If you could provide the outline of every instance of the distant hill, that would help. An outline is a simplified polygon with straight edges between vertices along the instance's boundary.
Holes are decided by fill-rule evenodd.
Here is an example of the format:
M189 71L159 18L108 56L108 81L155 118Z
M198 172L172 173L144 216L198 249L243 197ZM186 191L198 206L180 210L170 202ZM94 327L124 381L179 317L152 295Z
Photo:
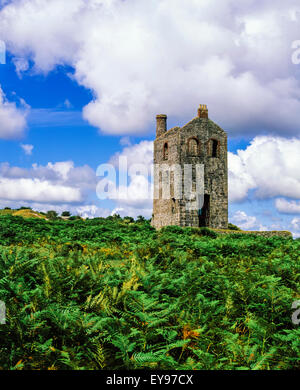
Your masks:
M0 217L6 215L19 216L25 218L34 218L47 219L46 216L36 211L29 209L21 209L17 210L9 209L4 209L0 210Z

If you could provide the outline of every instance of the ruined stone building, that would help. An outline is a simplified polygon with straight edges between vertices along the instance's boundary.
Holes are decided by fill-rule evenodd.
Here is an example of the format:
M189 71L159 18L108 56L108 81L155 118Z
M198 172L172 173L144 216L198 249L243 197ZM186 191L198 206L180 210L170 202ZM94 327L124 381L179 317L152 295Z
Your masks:
M156 138L154 142L154 165L155 169L154 182L155 193L153 203L153 212L152 225L156 228L171 225L199 227L228 228L228 180L227 157L227 133L208 118L208 111L206 105L200 105L197 117L182 127L174 127L167 131L167 115L157 115ZM183 184L186 173L185 166L191 167L191 195L183 191L179 197L175 187L179 184ZM164 185L170 186L169 196L163 196ZM198 177L195 173L202 171L202 184L197 185ZM197 188L201 188L202 197L198 197ZM169 171L165 174L161 166L168 167ZM180 174L175 170L173 166L181 168ZM175 186L174 177L179 177ZM193 207L190 206L194 202Z

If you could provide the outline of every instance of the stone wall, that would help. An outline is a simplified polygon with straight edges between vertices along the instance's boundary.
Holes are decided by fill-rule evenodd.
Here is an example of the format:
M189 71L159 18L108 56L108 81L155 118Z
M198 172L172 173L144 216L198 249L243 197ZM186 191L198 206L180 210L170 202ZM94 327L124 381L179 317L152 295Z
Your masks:
M234 234L256 235L257 235L265 237L271 237L278 236L282 237L291 238L293 237L291 232L287 231L244 231L232 230L226 229L228 230L222 229L211 229L214 231L219 234L223 235Z

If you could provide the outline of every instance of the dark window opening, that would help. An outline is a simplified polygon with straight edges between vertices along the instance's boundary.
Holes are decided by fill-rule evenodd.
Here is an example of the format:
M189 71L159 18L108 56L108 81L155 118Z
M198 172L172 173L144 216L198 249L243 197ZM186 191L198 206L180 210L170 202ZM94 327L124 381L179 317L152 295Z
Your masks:
M199 227L207 227L209 226L210 208L210 195L206 194L204 196L204 202L202 208L198 210Z
M211 157L218 157L219 142L216 140L211 140L211 146L210 144L211 152Z
M165 142L163 152L163 156L164 160L168 160L168 144L166 143Z

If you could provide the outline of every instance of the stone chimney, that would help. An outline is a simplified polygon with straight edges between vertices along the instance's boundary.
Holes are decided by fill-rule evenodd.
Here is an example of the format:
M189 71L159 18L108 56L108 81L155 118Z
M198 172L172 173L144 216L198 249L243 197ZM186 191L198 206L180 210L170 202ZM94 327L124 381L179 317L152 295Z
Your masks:
M157 138L162 135L162 134L166 132L167 128L167 115L161 114L156 116L156 136Z
M208 110L206 105L202 104L200 104L198 111L198 116L199 118L203 118L208 119Z

